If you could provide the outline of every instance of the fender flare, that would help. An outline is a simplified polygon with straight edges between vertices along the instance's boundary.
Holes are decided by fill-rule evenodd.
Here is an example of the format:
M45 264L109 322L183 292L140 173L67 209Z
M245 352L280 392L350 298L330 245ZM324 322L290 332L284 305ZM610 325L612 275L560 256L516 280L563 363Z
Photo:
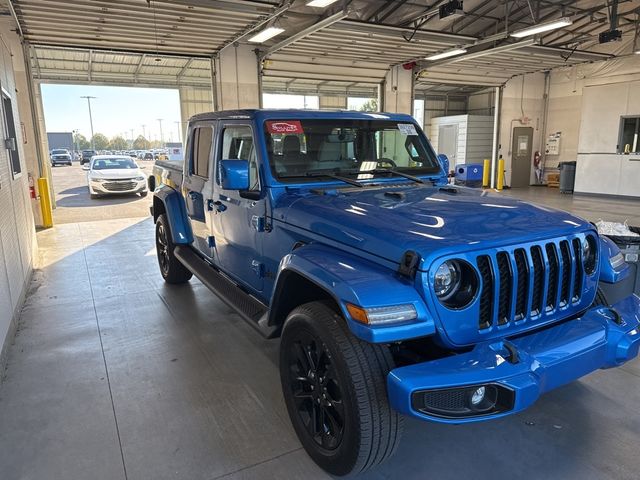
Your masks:
M600 268L599 281L607 283L616 283L624 279L630 274L630 266L625 262L621 265L615 268L610 261L611 258L621 253L619 247L610 239L604 236L600 236Z
M156 202L160 202L163 206L170 227L170 231L173 243L177 245L187 245L193 243L193 235L190 221L188 217L184 200L181 194L174 189L164 184L154 192L154 223L161 212L156 207Z
M328 294L340 309L352 333L362 340L374 343L385 343L434 334L436 330L434 320L412 280L402 277L393 271L369 261L321 244L310 244L301 246L284 257L280 262L270 304L269 325L277 325L283 322L284 318L278 318L278 304L286 293L287 274L294 273L314 284ZM417 311L417 319L410 322L380 326L365 325L352 319L346 309L346 302L366 308L406 304L412 304Z

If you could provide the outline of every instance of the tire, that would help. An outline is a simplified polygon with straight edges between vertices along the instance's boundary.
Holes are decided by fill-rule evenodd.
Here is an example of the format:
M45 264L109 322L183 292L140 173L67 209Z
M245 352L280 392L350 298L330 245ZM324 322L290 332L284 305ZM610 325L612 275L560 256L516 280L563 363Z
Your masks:
M393 455L402 436L403 418L390 407L387 396L386 377L395 364L387 347L364 342L355 337L348 329L345 319L326 302L311 302L295 308L288 316L283 329L280 350L280 375L286 406L296 434L310 457L324 470L334 475L356 474L370 469Z
M165 215L163 214L158 217L156 224L156 251L161 274L166 282L172 284L180 284L185 283L191 279L192 273L175 257L174 252L175 246L172 241L168 222Z

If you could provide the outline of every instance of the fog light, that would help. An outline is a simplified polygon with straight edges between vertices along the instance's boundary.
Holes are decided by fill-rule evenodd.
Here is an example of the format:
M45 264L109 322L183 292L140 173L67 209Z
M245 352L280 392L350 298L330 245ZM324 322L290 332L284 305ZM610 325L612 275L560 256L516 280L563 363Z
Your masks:
M485 392L486 390L484 386L480 387L474 391L471 397L471 404L475 406L479 404L484 400L485 396Z

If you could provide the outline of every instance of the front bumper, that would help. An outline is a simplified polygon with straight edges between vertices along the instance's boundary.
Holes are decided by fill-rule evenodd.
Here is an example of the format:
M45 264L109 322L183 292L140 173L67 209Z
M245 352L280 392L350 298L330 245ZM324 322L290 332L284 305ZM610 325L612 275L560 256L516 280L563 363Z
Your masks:
M89 189L91 194L107 195L112 194L116 195L121 194L132 194L147 191L146 179L141 181L125 180L121 181L99 182L89 181Z
M389 399L393 407L400 412L425 420L447 423L464 423L491 419L519 412L533 404L541 394L575 380L598 369L618 366L636 357L640 346L640 298L632 295L616 303L611 309L607 307L597 307L589 310L581 317L523 336L509 340L479 344L470 352L433 361L397 368L390 372L387 379ZM509 393L509 406L482 413L455 416L427 413L417 406L427 394L474 388L485 385Z

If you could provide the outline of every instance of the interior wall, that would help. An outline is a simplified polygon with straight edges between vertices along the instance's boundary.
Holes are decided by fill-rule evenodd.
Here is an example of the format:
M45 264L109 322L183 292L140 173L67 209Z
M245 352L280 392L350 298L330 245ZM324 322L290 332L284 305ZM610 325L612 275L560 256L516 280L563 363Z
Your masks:
M544 72L515 77L506 83L503 92L501 111L500 136L501 153L504 157L507 172L506 184L510 184L511 132L514 126L526 126L519 121L523 116L528 118L528 125L534 128L534 151L544 152L547 136L552 133L561 132L559 155L544 155L545 169L547 173L556 169L560 161L579 161L583 154L615 154L618 138L620 116L640 114L640 55L629 55L620 59L552 70L549 75L549 96L546 129L542 131L544 107ZM481 98L470 99L470 106L482 102Z
M217 103L219 110L226 110L250 108L258 108L260 104L260 92L258 76L258 62L254 47L247 45L229 46L223 50L215 61L217 92Z
M210 112L214 110L213 101L213 97L211 88L188 87L180 87L179 92L181 119L182 138L185 138L186 127L190 118L195 114Z
M505 159L505 185L511 185L512 137L514 127L533 127L532 152L539 151L544 147L541 137L541 131L543 122L544 104L544 73L535 73L515 77L507 82L503 88L499 131L500 145L499 154ZM534 179L533 168L530 174L531 183Z
M395 66L390 69L385 78L383 94L383 111L394 113L403 113L413 115L413 74L412 70L407 70L400 66Z
M4 20L0 25L0 84L4 93L11 99L14 121L16 129L16 142L20 163L21 173L15 176L10 166L9 150L0 145L0 345L5 346L15 330L17 314L22 304L30 280L35 252L35 225L28 192L28 171L26 159L26 153L17 96L27 93L16 89L13 62L22 57L12 50L10 37L16 34L9 30L12 26ZM5 139L9 136L3 124L1 128ZM4 114L4 105L0 104ZM4 359L4 355L0 355L0 360Z

